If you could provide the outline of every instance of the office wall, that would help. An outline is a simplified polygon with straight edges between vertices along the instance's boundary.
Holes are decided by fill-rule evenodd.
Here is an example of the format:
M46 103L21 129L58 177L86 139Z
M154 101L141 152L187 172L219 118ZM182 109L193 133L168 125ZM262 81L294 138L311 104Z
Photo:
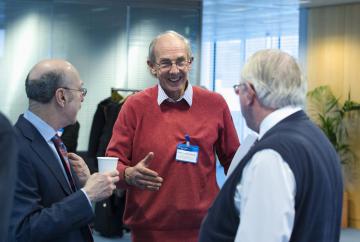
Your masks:
M110 96L110 87L141 89L154 85L157 81L149 74L146 64L148 45L155 36L164 31L171 29L180 33L191 40L195 60L189 80L194 84L198 84L198 67L200 39L200 26L201 6L199 2L187 3L183 1L165 1L161 0L151 1L119 1L115 0L99 1L51 1L0 1L0 111L4 112L14 124L18 117L27 107L27 100L25 92L24 82L29 69L40 60L47 58L61 58L69 60L77 67L88 91L87 95L78 116L80 124L79 143L78 150L87 150L90 127L98 102Z
M308 14L308 30L307 67L307 74L309 91L320 85L329 85L336 96L340 97L342 103L347 97L349 93L354 101L360 102L360 70L359 66L360 60L360 30L359 26L360 20L360 4L351 4L329 7L325 7L309 9ZM350 143L357 156L357 161L358 165L352 172L356 175L346 187L349 192L349 225L360 229L360 131L359 124L354 124L353 128L350 132Z

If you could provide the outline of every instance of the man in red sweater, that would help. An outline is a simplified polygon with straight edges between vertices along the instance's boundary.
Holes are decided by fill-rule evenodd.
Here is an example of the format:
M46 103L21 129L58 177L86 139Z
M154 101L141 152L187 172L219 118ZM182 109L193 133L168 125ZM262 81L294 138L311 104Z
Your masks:
M129 97L123 106L113 129L113 135L107 149L107 155L119 157L118 169L120 176L119 186L127 189L126 206L124 216L124 222L132 229L132 241L137 242L196 242L201 222L208 209L219 190L216 180L216 154L226 171L239 145L237 134L227 104L221 95L191 85L188 78L193 58L188 40L174 31L168 31L155 38L151 43L149 49L148 65L152 74L159 80L159 84Z

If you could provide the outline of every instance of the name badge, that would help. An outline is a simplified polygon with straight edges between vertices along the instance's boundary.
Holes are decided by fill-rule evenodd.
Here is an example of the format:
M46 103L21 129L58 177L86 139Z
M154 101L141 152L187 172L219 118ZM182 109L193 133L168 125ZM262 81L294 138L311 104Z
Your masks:
M197 161L199 150L199 148L200 147L187 144L178 144L177 147L176 156L176 160L184 162L197 163Z

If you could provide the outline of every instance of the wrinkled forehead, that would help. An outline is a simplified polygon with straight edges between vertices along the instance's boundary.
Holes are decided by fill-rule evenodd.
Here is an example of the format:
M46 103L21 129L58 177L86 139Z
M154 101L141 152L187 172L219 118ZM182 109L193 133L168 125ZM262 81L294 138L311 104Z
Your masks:
M154 52L156 59L163 58L174 59L181 57L185 57L188 55L186 45L184 41L178 37L177 36L169 35L164 35L157 40L154 47Z

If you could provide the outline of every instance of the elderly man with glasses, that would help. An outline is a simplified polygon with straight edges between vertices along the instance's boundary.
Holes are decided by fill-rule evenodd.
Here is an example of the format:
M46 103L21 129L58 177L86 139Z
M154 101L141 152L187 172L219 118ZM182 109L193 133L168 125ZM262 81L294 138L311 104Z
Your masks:
M311 122L302 109L305 104L305 88L306 84L299 67L294 58L288 54L279 50L270 49L258 51L254 54L243 68L240 84L234 86L235 92L240 97L241 111L249 128L260 134L257 141L243 158L228 178L204 220L200 234L200 242L298 242L339 242L343 188L342 176L339 158L334 148L321 130Z
M41 61L32 68L25 81L26 94L29 99L29 109L20 117L15 125L19 150L18 163L18 171L13 208L11 215L9 237L7 241L28 242L46 241L57 242L92 242L93 238L88 224L92 221L94 215L92 207L92 202L100 201L110 196L115 188L114 183L119 180L117 171L101 174L96 173L90 176L89 170L82 158L73 153L68 153L65 146L57 134L57 130L71 124L75 123L77 114L86 94L86 89L82 87L83 83L78 72L72 64L63 60L52 59Z
M192 86L188 78L193 59L189 42L181 35L173 31L168 31L156 37L150 44L147 64L152 75L158 79L159 84L129 97L123 106L113 130L113 134L107 150L107 155L119 157L118 169L120 176L119 186L127 189L127 195L124 222L132 229L132 241L137 242L157 242L161 241L172 242L196 242L201 222L206 212L219 190L216 180L216 154L226 171L239 145L237 134L226 102L220 95L199 87Z

